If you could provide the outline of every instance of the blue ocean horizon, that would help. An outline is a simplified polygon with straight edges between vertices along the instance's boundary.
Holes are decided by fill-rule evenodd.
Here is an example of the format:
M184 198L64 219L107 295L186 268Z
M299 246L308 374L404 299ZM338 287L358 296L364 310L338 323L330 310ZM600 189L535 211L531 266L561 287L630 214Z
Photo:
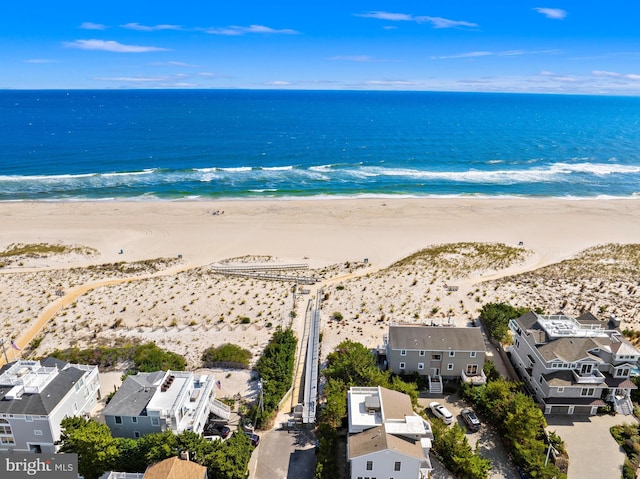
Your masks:
M415 197L633 198L640 196L640 97L473 93L353 91L196 90L72 90L22 91L0 90L0 201L140 200L300 198Z

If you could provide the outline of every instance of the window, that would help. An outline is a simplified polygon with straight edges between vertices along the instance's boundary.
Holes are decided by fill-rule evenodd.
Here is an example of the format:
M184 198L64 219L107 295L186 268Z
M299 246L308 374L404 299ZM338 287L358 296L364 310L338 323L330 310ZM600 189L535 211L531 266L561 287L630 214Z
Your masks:
M136 417L131 417L131 421L132 423L136 423L138 422L138 418Z
M452 369L453 371L454 365L453 363L452 363L448 363L447 366L447 370L451 371Z
M403 349L403 350L400 351L400 355L402 356L406 356L407 355L407 351Z
M439 354L433 354L431 357L432 360L439 360L437 361L441 360L441 355Z
M515 338L515 343L517 349L519 346L519 339L517 338Z
M615 372L615 377L626 377L628 376L630 371L629 368L617 368Z
M420 350L419 352L419 356L420 356L424 357L426 353L424 350Z
M115 423L118 424L122 424L122 417L120 416L115 416L114 419L115 419Z
M400 471L401 469L401 463L400 461L396 461L394 465L394 471Z
M586 396L593 396L595 389L593 388L582 388L581 391L581 396L585 397Z
M139 431L134 431L134 438L136 438L136 439L141 437L141 435Z
M399 369L405 369L406 365L406 363L404 362L400 362L399 365Z
M564 387L557 387L557 393L563 393L564 391Z
M476 351L472 351L471 353L470 351L470 356L471 358L475 358L477 356L477 352Z
M160 422L158 417L151 417L151 424L154 426L159 426Z
M418 363L417 367L419 371L420 370L423 370L424 368L424 363Z
M15 438L14 438L11 426L8 421L4 419L0 419L0 445L15 445Z
M73 411L75 414L78 410L77 402L74 402L73 405Z
M466 374L469 375L477 375L478 373L478 365L476 364L468 364L466 368Z
M373 461L367 461L366 464L366 470L369 471L373 470Z
M28 422L32 422L33 420L33 416L29 415L25 416L25 421Z
M450 356L448 357L455 357L455 351L449 351L448 355Z
M34 430L34 435L38 436L42 436L43 434L42 430Z

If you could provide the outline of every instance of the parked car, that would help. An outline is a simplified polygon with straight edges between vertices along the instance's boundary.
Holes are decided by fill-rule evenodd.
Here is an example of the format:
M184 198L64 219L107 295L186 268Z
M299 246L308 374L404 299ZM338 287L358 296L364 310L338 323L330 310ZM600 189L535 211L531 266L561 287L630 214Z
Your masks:
M256 434L247 432L244 432L245 435L250 439L252 446L257 447L260 441L260 436Z
M203 435L206 436L219 436L224 439L225 439L230 435L231 431L230 427L222 424L209 424L204 428Z
M453 414L444 406L438 402L431 402L429 405L431 412L437 417L443 420L444 423L448 425L452 424L454 420Z
M468 428L472 431L478 431L480 427L480 421L477 416L473 409L469 408L465 408L461 410L461 415Z

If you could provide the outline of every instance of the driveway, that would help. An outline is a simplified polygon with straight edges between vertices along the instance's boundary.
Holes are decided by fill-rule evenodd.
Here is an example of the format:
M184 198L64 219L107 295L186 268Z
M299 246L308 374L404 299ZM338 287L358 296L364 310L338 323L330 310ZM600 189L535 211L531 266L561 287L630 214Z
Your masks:
M419 404L423 407L427 408L429 403L433 401L438 401L447 407L456 418L457 422L463 429L470 444L474 449L477 445L480 452L483 456L492 460L493 466L489 476L490 479L519 479L519 475L516 469L510 461L497 433L495 429L484 422L478 432L473 433L468 430L460 415L460 411L465 407L471 406L464 401L456 393L444 397L424 398L419 398ZM434 479L442 479L454 477L442 467L437 467L434 463L434 468L433 475Z
M617 479L621 477L625 454L612 437L609 431L611 426L627 423L638 423L633 416L618 415L614 416L605 415L601 416L578 416L552 415L547 417L548 426L547 430L556 432L564 441L569 457L568 479L587 479L606 478Z
M250 470L250 478L259 479L285 479L289 478L304 479L313 479L315 470L316 459L315 450L315 438L310 431L296 429L286 430L286 418L279 426L266 432L259 432L261 437L260 444L254 452L249 466ZM283 419L284 415L280 414L277 419Z

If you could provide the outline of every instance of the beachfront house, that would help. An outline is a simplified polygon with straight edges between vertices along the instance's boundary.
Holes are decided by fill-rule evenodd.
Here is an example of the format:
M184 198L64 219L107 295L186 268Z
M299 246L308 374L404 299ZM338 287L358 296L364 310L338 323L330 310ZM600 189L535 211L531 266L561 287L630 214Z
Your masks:
M619 329L619 323L613 318L608 321L600 320L590 313L574 318L563 314L544 316L531 312L509 322L509 327L513 334L514 345L510 348L512 361L528 389L544 407L544 414L596 414L599 407L605 405L606 401L611 402L618 413L632 414L631 390L637 388L630 379L630 373L640 358L640 352L623 337Z
M414 412L408 395L381 387L351 387L348 392L347 404L348 408L348 422L347 457L350 467L350 479L371 478L418 479L426 479L432 469L429 454L433 437L430 424Z
M97 366L71 364L54 358L48 358L38 361L20 360L6 364L0 370L0 451L23 452L52 453L56 451L55 442L60 439L61 431L60 423L65 417L76 416L89 417L90 412L94 409L100 396L100 384Z
M214 376L205 374L196 376L193 372L174 371L169 370L150 373L140 373L127 377L103 411L105 421L114 437L138 438L147 434L169 430L179 433L186 430L202 433L211 412L225 419L229 418L230 410L226 405L215 399Z
M106 472L98 479L207 479L207 468L191 461L184 455L169 458L149 466L144 473L111 472Z
M442 393L442 379L460 380L477 384L485 384L486 380L483 370L486 354L484 338L479 327L458 327L428 326L412 324L390 324L388 334L384 338L384 348L386 352L387 367L397 374L417 374L427 377L430 391L434 393Z

